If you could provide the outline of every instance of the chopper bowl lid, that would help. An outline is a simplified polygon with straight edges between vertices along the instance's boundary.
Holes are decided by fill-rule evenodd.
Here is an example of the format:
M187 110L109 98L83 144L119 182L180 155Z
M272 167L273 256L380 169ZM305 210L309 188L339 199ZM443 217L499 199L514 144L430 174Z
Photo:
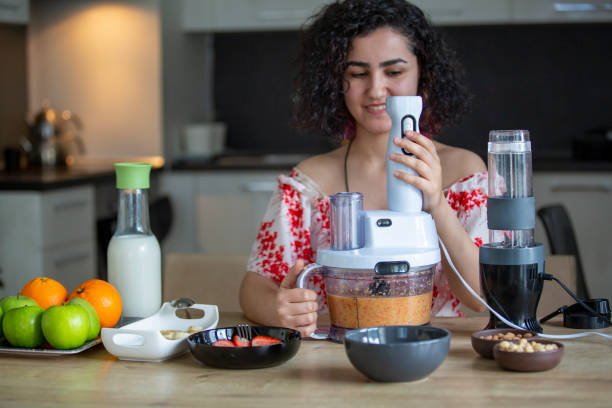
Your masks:
M317 263L324 266L331 267L353 269L374 269L377 263L382 262L391 262L406 261L410 265L410 269L427 267L432 266L440 262L441 258L439 247L429 248L370 248L369 247L351 250L338 251L327 249L319 250L317 254Z

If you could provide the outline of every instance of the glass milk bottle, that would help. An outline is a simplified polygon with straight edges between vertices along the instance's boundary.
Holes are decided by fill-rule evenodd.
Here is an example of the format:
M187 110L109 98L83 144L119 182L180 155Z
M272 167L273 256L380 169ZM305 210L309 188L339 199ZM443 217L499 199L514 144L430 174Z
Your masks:
M127 323L134 320L152 315L158 311L161 305L161 253L159 244L150 227L148 205L148 193L151 165L142 163L116 163L114 167L116 172L116 184L119 194L117 228L109 244L107 253L108 275L108 281L119 291L122 302L122 323Z

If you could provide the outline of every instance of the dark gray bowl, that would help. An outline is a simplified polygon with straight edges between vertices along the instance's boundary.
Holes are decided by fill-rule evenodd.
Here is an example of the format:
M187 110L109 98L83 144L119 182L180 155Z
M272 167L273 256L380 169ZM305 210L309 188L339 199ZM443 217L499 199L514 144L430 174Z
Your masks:
M382 326L348 331L344 338L345 350L350 361L357 370L372 380L387 382L398 382L419 380L427 376L440 366L448 354L450 345L450 332L444 329L428 326Z

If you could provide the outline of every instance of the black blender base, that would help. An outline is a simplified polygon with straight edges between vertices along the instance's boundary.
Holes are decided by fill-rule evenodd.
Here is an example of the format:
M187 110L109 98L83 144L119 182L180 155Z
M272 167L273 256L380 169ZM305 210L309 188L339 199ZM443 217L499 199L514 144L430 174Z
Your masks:
M507 319L510 321L521 327L525 328L526 330L541 333L543 330L536 318L528 318L524 319L515 321L514 319ZM495 316L490 313L490 319L485 329L512 328L504 323Z

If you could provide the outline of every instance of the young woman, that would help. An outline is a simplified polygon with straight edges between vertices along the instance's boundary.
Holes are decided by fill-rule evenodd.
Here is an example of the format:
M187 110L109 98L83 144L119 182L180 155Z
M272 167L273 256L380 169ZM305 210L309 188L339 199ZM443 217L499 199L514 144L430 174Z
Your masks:
M397 95L420 95L423 99L423 110L419 126L422 133L408 132L408 138L396 139L395 143L415 155L390 158L417 171L418 177L399 171L396 177L419 188L424 194L424 210L432 215L439 235L449 251L454 264L471 287L479 292L478 247L488 235L486 220L487 174L483 161L474 153L431 140L446 125L457 121L466 110L468 96L461 84L457 63L420 9L402 0L345 0L325 6L304 32L299 56L300 67L294 104L296 123L303 129L313 130L333 138L345 139L345 143L333 151L307 159L296 166L288 176L279 176L279 187L271 199L249 261L240 294L242 308L249 319L264 324L296 328L305 336L316 330L318 311L325 309L325 295L320 280L314 281L315 290L295 288L295 281L305 264L314 262L317 250L329 246L329 196L342 191L357 191L363 194L365 210L387 209L386 178L386 150L391 121L385 110L385 97ZM480 304L470 295L444 259L435 272L432 315L459 316L461 303L475 310L481 310Z

